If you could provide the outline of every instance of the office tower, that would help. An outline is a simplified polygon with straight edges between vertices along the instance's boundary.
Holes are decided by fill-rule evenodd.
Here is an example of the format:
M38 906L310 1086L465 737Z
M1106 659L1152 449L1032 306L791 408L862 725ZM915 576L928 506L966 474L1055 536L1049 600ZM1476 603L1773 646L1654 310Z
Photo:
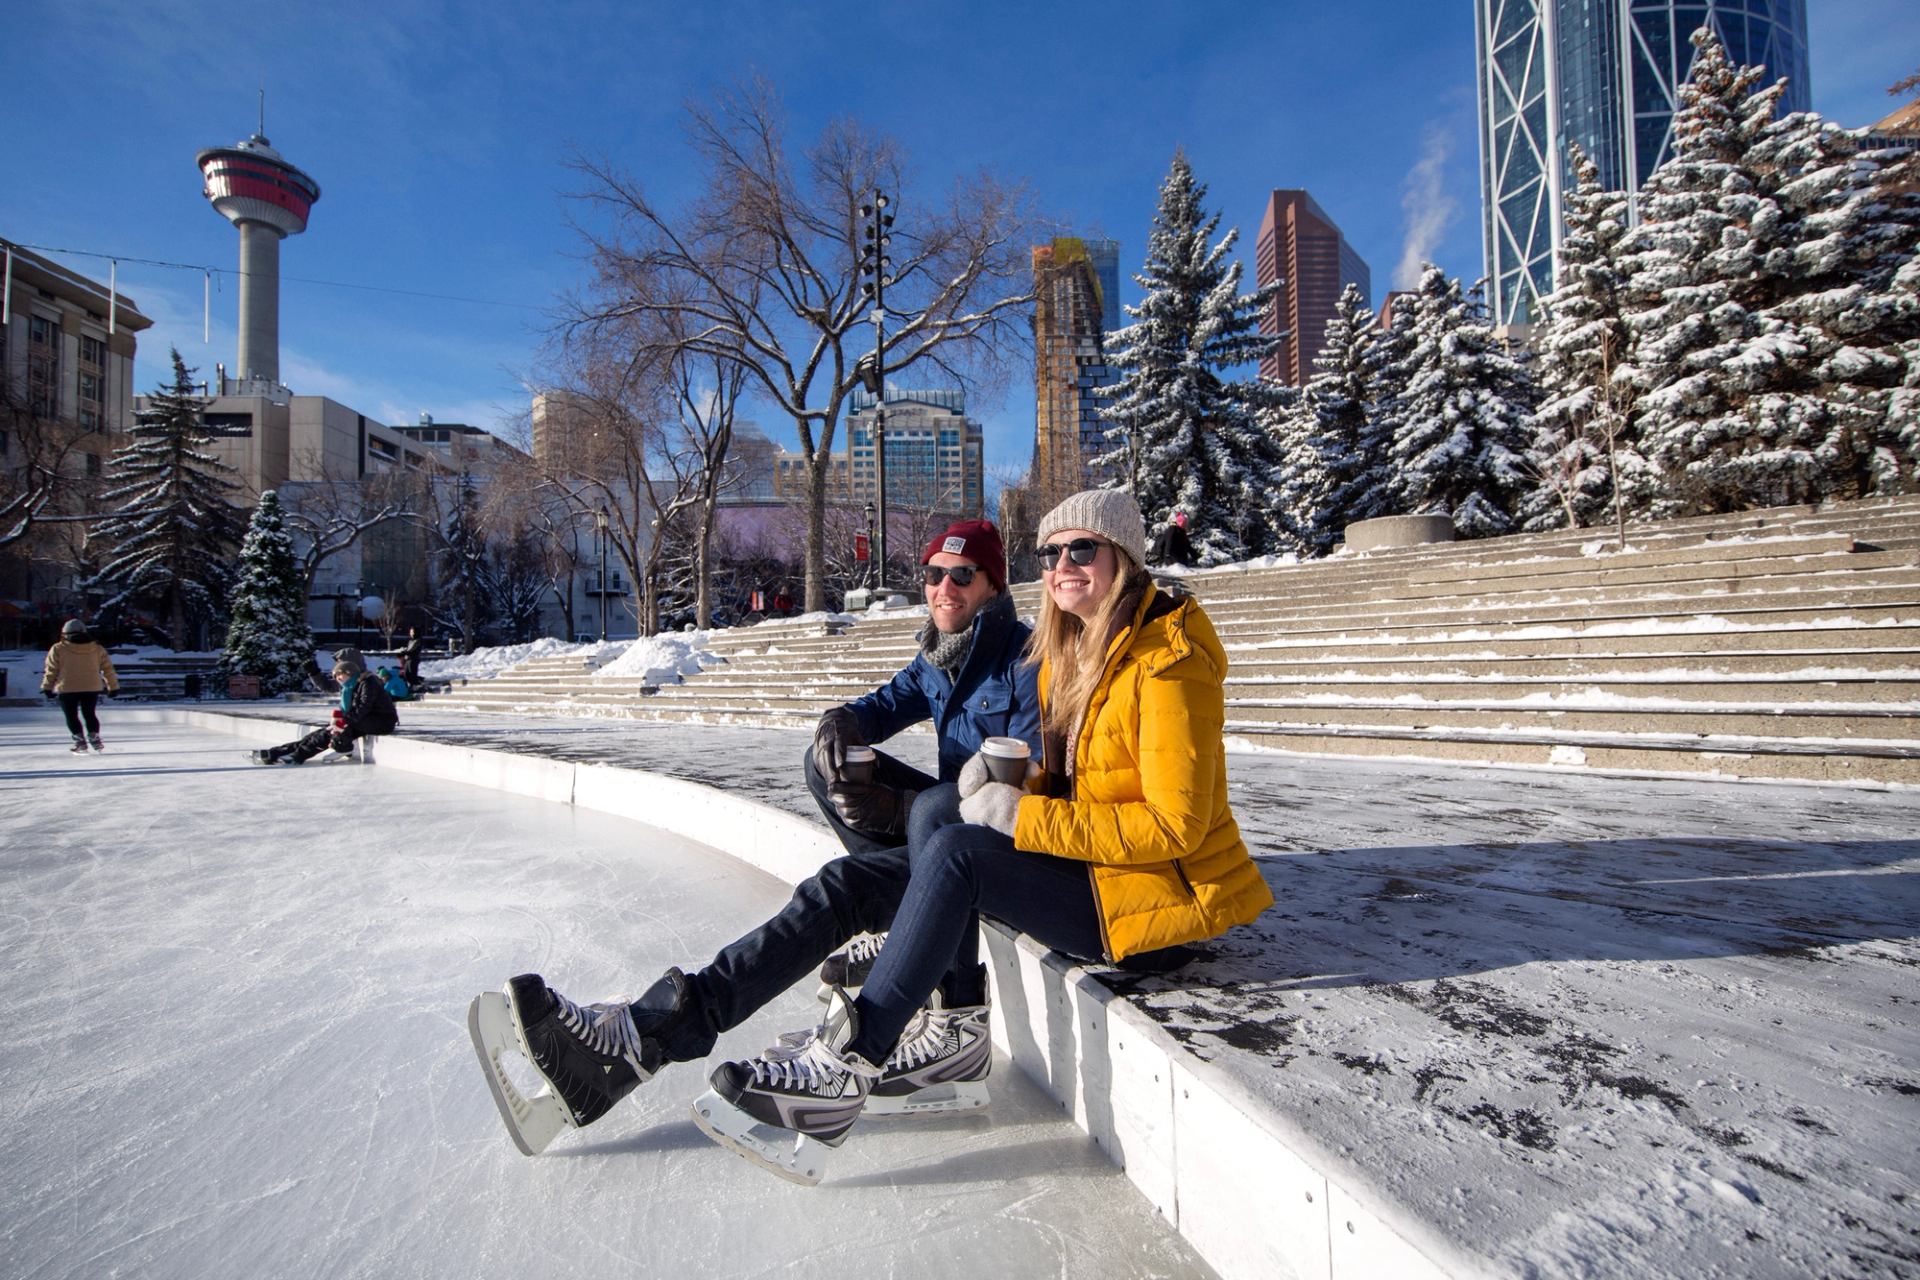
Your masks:
M1261 316L1260 329L1265 336L1282 335L1278 348L1261 362L1260 374L1267 380L1301 386L1312 376L1312 360L1318 354L1327 321L1334 315L1338 298L1350 283L1371 303L1370 270L1328 215L1306 191L1281 189L1272 191L1256 240L1256 280L1262 288L1278 281L1283 285Z
M885 392L885 430L887 506L890 511L937 512L952 518L980 516L983 497L983 440L981 423L967 416L963 390L912 390L889 385ZM863 388L852 391L846 423L847 501L854 505L876 500L877 488L873 437L875 397Z
M195 157L204 179L203 194L219 213L237 226L240 238L239 333L236 371L241 381L278 385L278 311L280 240L305 231L312 205L320 196L319 184L276 152L260 132L230 147L204 149Z
M1788 78L1782 112L1810 109L1805 0L1475 0L1484 251L1491 313L1497 325L1525 325L1535 321L1539 298L1552 290L1564 195L1573 186L1566 145L1574 141L1596 162L1603 182L1612 189L1636 190L1671 151L1671 121L1695 51L1689 37L1702 24L1714 29L1734 63L1766 66L1769 79Z
M1035 447L1028 483L1048 505L1101 479L1089 463L1109 449L1103 436L1107 426L1100 413L1108 403L1103 391L1112 379L1103 352L1108 290L1103 286L1087 241L1065 236L1031 250L1036 302L1034 314L1036 397Z

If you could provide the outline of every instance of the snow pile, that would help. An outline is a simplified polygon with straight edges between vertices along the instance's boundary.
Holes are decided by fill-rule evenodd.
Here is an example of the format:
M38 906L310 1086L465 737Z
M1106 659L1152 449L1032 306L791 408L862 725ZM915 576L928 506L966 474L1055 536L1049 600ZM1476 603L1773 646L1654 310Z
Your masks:
M543 638L530 643L478 649L471 653L442 660L426 660L421 663L421 674L427 679L490 679L515 666L534 658L570 656L593 657L609 657L620 654L631 642L615 641L572 644L553 638Z
M662 634L633 641L621 654L601 667L595 674L594 679L638 679L650 685L679 684L685 676L697 674L706 666L722 661L705 646L710 635L706 631Z

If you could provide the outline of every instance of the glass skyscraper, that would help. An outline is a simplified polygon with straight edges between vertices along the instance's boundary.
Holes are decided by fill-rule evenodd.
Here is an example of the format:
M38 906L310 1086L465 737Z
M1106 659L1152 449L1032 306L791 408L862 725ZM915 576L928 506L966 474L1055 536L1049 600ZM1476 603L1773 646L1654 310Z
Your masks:
M1562 233L1561 202L1572 181L1565 144L1575 142L1593 159L1610 189L1637 189L1671 151L1671 120L1695 51L1688 39L1703 24L1715 30L1735 63L1766 66L1769 79L1788 78L1782 111L1806 110L1811 106L1804 0L1475 0L1484 249L1490 308L1497 324L1532 324L1542 295L1552 291L1555 254Z

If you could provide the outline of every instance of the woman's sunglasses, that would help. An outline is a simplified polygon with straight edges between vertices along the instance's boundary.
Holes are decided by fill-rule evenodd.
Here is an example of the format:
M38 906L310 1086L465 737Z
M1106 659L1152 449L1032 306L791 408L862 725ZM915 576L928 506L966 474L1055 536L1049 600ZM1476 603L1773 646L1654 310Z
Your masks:
M1043 569L1051 571L1055 568L1063 550L1073 564L1083 566L1093 563L1102 545L1101 541L1091 538L1078 538L1064 545L1049 543L1037 547L1036 554Z
M923 583L929 588L937 586L944 577L950 577L956 586L963 588L969 587L982 570L973 565L949 566L922 565Z

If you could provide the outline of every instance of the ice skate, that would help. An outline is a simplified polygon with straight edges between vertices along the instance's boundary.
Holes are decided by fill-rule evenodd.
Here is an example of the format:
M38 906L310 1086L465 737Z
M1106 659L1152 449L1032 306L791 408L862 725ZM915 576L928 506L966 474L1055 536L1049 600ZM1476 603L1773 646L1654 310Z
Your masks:
M583 1127L595 1121L666 1063L659 1041L642 1037L633 1008L623 1001L578 1006L531 974L512 978L504 992L482 993L469 1006L469 1031L492 1095L514 1142L524 1155L539 1154L563 1129ZM650 1028L678 1017L684 1003L685 977L672 969L638 1003L655 1009ZM530 1097L517 1088L504 1067L502 1056L510 1051L524 1057L546 1085Z
M985 1004L958 1008L924 1007L908 1025L873 1086L864 1110L872 1116L914 1115L985 1110L991 1103L986 1081L993 1061L988 1017L991 1008Z
M93 752L100 753L104 753L104 746L101 738L97 733L89 736L88 742Z
M835 987L840 987L856 999L878 957L887 935L883 933L859 933L845 947L831 955L822 964L817 999L826 1003Z
M74 735L70 749L71 753L78 755L85 755L88 750L86 739L80 735Z
M882 1071L845 1049L857 1033L858 1017L846 992L836 989L830 996L823 1021L813 1034L782 1037L782 1042L751 1061L722 1063L711 1075L712 1088L695 1100L692 1115L698 1127L716 1142L777 1175L805 1185L817 1184L825 1170L825 1148L839 1146L860 1116L870 1088Z

